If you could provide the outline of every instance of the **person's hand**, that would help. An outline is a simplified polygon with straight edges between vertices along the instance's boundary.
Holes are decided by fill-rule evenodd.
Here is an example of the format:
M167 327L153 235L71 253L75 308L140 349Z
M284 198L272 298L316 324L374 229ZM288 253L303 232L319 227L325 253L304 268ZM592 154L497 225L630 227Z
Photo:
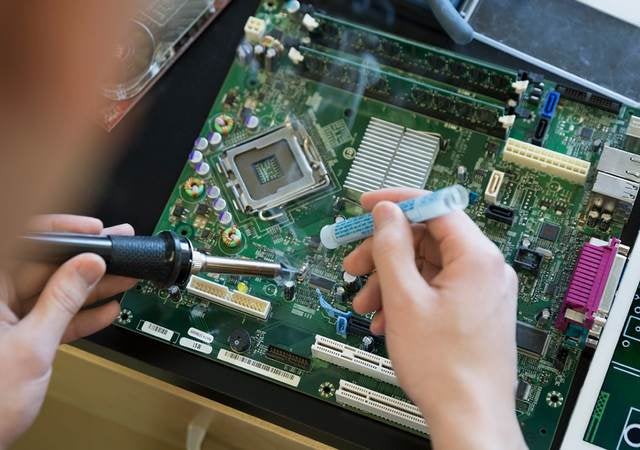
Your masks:
M376 311L371 327L373 334L385 334L388 351L402 388L421 410L429 426L431 438L436 448L493 448L526 448L515 415L515 390L517 378L517 360L515 340L517 277L498 249L463 212L457 212L420 224L409 224L399 208L392 203L422 195L425 191L402 189L387 189L364 194L361 199L364 209L373 210L375 233L344 259L344 270L356 275L372 273L365 286L353 301L353 309L360 314Z
M83 306L90 305L98 300L111 297L133 286L136 280L113 276L105 276L105 263L99 256L91 254L82 254L71 259L58 268L43 264L29 263L19 264L9 273L0 273L0 418L0 449L5 448L30 426L41 407L49 381L52 363L59 344L75 340L93 333L109 325L119 315L119 303L115 301L80 311ZM51 215L35 218L29 229L35 231L133 235L133 228L127 224L104 229L100 221L92 218L66 215Z

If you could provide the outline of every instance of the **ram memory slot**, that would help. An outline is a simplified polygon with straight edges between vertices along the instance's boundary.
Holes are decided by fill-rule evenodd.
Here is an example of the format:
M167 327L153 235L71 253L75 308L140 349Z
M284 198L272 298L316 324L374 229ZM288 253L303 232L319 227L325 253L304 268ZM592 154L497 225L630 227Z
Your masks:
M378 63L449 85L455 90L461 88L498 100L506 102L515 94L511 84L517 80L517 72L491 66L461 57L434 47L400 39L388 34L326 16L321 14L316 15L322 25L312 34L312 44L330 48L359 56L368 54L375 57Z
M312 80L390 104L467 128L482 133L501 138L506 138L507 132L499 120L504 114L504 108L493 104L444 90L420 81L382 70L372 65L367 65L302 46L300 50L305 59L299 66L302 75Z

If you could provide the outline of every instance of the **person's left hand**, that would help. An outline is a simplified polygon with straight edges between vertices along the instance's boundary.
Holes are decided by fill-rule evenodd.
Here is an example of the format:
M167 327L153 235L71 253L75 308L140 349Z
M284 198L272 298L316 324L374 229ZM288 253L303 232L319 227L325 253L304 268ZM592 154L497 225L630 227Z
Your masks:
M4 449L32 424L42 404L50 378L52 364L59 344L69 342L89 335L109 325L120 312L119 304L115 300L99 306L81 310L99 300L111 297L133 286L136 280L109 275L104 277L105 263L98 255L85 254L74 257L59 267L36 263L16 263L9 273L0 272L0 415L0 449ZM100 220L87 217L64 215L48 215L35 218L29 226L30 231L133 235L134 231L130 225L124 224L104 229Z

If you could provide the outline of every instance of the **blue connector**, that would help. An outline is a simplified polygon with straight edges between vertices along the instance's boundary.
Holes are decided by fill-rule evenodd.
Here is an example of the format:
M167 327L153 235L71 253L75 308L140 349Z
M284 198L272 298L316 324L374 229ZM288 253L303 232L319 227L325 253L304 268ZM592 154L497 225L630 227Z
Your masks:
M547 96L545 100L544 104L541 110L541 116L545 118L550 119L554 116L560 98L560 94L556 91L551 91Z

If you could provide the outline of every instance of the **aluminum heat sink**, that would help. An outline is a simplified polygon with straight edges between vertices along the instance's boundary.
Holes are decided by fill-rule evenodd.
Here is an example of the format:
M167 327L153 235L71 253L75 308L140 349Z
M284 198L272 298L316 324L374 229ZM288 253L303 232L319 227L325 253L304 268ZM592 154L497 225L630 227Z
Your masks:
M427 180L440 147L440 140L438 136L414 130L376 118L372 117L368 125L355 158L344 183L345 190L352 196L359 197L362 193L387 187L404 187L423 188Z

